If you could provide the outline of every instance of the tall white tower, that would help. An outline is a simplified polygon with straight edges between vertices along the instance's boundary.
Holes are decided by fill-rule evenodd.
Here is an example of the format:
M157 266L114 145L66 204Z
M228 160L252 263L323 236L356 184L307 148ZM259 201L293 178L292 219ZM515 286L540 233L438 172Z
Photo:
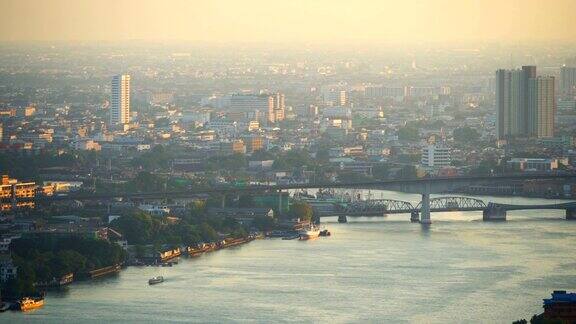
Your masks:
M112 78L111 96L110 117L110 126L116 126L129 123L130 121L130 75L126 74L117 75Z

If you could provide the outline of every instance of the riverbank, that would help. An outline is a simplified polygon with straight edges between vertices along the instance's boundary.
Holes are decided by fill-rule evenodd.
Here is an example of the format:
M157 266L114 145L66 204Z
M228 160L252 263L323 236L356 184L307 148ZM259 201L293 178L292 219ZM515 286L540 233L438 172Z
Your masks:
M120 263L95 269L76 275L72 273L68 274L59 280L55 279L48 284L45 283L34 285L40 288L43 296L51 292L59 291L66 286L72 285L79 282L93 281L95 279L119 274L122 270L132 266L154 265L161 266L172 266L179 263L174 260L183 255L192 257L200 255L204 253L211 252L245 244L263 236L260 235L249 235L248 237L242 238L228 238L218 242L202 244L193 247L177 248L159 252L157 256L150 262L146 263L141 261L130 263ZM21 298L5 298L4 303L0 303L0 312L8 310L20 310L18 306Z
M193 257L199 256L205 253L211 252L248 243L260 237L258 235L250 235L245 238L239 238L225 239L219 242L205 243L199 244L193 247L191 246L187 247L186 249L188 256Z
M65 292L48 294L44 308L29 313L11 312L0 314L1 320L12 324L29 323L35 319L44 323L141 322L224 322L237 321L261 323L277 322L286 319L295 322L459 323L463 322L510 323L542 311L542 300L554 289L573 289L576 285L573 263L573 242L576 238L576 223L561 220L561 212L528 210L511 221L503 223L484 223L479 212L456 212L438 213L432 226L426 229L410 223L404 216L353 218L346 224L338 224L336 217L325 220L333 234L329 240L300 241L275 239L255 240L248 244L195 258L180 257L179 264L170 268L130 267L123 269L119 275L76 284ZM161 285L148 286L147 279L163 274L166 279Z

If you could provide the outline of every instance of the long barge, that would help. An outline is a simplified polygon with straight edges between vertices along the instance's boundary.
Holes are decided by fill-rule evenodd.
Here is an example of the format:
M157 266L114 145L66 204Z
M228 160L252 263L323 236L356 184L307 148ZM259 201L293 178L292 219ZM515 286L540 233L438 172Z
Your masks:
M121 268L121 264L116 264L114 265L105 267L93 270L88 272L86 276L90 279L93 279L111 274L112 274L120 272Z
M207 243L200 244L195 247L190 247L192 246L187 247L187 252L189 256L194 257L201 255L201 254L210 252L239 245L247 243L254 240L256 238L251 235L246 238L226 239L219 242Z

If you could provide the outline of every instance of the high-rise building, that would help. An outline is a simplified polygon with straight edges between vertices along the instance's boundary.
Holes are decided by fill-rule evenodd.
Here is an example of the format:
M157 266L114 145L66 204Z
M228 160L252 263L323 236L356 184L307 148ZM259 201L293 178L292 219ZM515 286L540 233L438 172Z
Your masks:
M446 167L451 165L450 148L442 144L430 144L422 148L421 161L421 165L426 168L435 168Z
M284 120L285 102L285 95L281 93L277 93L273 95L266 94L260 95L247 94L249 95L242 94L238 94L230 96L230 104L229 106L231 111L238 111L249 112L253 113L258 112L254 115L259 116L260 122L274 123L278 121Z
M273 94L274 101L274 105L273 109L272 116L269 116L269 120L272 119L274 120L271 122L277 122L281 121L285 119L285 95L279 92L274 95Z
M572 97L576 96L576 67L570 67L564 66L561 68L560 83L560 94L564 97Z
M524 135L531 135L530 130L530 119L534 116L530 116L529 107L530 94L529 91L529 80L536 77L536 66L523 66L522 69L510 70L503 70L501 69L496 71L496 127L498 139L502 139L512 137Z
M533 131L531 133L530 120L534 117L529 115L529 104L530 100L529 83L529 79L537 77L536 70L536 66L522 66L523 76L523 96L521 104L523 108L523 112L521 117L522 119L522 128L521 135L533 135Z
M123 74L121 75L117 75L112 78L111 96L110 115L110 126L116 126L130 123L130 75Z
M498 139L503 139L511 135L510 119L511 117L511 72L506 70L501 69L496 71L496 92L495 90L496 97L496 134Z
M540 138L554 137L554 120L556 111L555 100L555 78L551 76L547 76L545 77L541 77L531 78L529 81L529 92L530 96L529 103L529 124L530 126L529 133Z
M348 99L347 91L335 88L331 88L323 91L323 99L325 104L329 106L346 106Z

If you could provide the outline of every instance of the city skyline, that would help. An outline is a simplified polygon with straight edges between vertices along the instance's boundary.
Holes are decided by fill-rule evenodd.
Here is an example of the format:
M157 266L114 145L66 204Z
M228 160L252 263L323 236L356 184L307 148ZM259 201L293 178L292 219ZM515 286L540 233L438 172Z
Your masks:
M244 0L0 0L0 317L10 324L38 320L48 323L108 322L399 323L539 323L576 321L576 275L573 262L576 237L576 34L576 0Z

